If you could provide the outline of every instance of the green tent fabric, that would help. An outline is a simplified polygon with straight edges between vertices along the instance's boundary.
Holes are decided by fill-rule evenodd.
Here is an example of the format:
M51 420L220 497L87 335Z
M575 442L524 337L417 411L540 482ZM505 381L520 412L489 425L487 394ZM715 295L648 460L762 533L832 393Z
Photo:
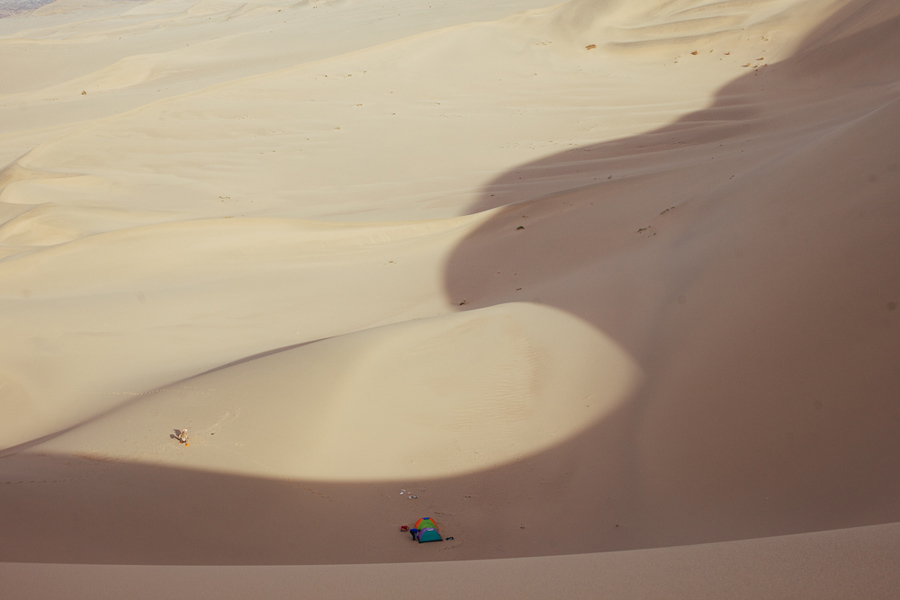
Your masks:
M424 518L420 519L416 522L415 527L419 529L433 528L437 529L437 523L433 519L429 517Z
M417 539L419 543L439 541L443 541L442 537L436 529L431 527L427 527L429 528L421 529L417 534Z

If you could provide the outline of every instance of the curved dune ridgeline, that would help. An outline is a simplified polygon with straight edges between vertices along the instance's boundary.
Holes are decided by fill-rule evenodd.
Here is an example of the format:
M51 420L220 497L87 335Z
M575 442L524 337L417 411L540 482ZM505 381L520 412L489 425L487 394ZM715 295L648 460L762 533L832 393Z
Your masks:
M591 432L595 456L616 456L617 469L596 494L597 505L612 495L640 525L639 544L663 545L819 530L896 520L896 433L900 418L896 395L900 379L894 365L900 349L896 317L898 247L896 188L900 175L893 136L900 114L894 91L897 11L880 3L851 3L810 34L791 57L725 85L711 106L648 134L569 151L525 165L493 181L476 210L496 207L501 194L523 200L506 206L458 249L448 271L448 294L468 298L471 307L523 300L560 307L594 324L629 351L644 373L645 383L623 406L614 428L604 421ZM549 178L560 183L558 189L527 196ZM568 172L581 184L565 187ZM608 430L629 432L620 439Z

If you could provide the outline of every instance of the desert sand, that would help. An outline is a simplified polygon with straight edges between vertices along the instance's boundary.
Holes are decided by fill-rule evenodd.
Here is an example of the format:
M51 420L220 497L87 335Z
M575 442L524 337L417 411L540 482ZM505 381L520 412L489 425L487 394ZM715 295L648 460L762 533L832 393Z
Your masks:
M432 0L62 0L0 18L0 574L5 598L370 597L896 598L900 591L900 137L900 5L892 0ZM398 527L432 515L449 541L417 545Z

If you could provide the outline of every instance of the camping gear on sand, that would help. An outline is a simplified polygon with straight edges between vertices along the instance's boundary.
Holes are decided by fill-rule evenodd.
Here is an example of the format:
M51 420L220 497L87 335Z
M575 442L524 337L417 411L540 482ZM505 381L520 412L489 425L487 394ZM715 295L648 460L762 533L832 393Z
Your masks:
M440 541L444 541L436 528L426 528L421 530L416 534L416 538L419 543L431 542Z
M440 541L444 541L437 528L437 523L429 517L425 517L418 520L414 526L401 525L400 529L401 531L410 533L411 537L420 543Z
M444 541L437 529L437 525L435 521L429 517L428 517L417 520L415 528L417 530L414 537L420 543L440 541Z

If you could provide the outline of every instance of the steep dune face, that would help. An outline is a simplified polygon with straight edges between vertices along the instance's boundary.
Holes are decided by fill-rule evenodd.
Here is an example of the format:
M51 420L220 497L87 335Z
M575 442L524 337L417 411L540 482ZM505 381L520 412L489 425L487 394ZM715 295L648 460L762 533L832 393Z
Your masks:
M661 130L590 149L593 160L578 150L525 166L497 181L498 186L542 172L611 172L610 181L563 191L508 208L460 248L448 274L449 289L466 289L477 306L525 297L563 307L596 324L636 356L648 382L621 411L633 435L605 451L622 457L622 475L604 483L635 510L630 516L642 531L632 542L662 545L858 525L896 520L896 434L900 413L895 400L900 380L893 365L900 354L897 311L900 234L897 229L898 146L892 133L900 123L897 89L895 7L881 1L850 4L811 34L794 56L729 84L710 107ZM502 237L521 222L534 241ZM515 270L517 291L494 274ZM619 175L640 157L646 170ZM494 257L487 268L472 270L482 256ZM728 113L739 105L743 119Z
M41 23L42 54L72 36L85 48L125 36L76 74L61 70L8 94L5 111L23 117L2 133L10 164L0 172L0 320L5 336L0 351L2 515L13 525L0 543L0 560L193 564L337 563L472 559L633 549L763 537L900 520L897 458L900 271L897 56L898 8L888 1L847 1L663 2L473 3L426 18L424 4L399 1L388 5L353 2L241 5L230 3L148 3L84 23ZM433 513L458 539L427 556L400 542L395 527L412 511ZM351 24L366 31L359 39L315 39L309 22L337 32ZM335 535L350 514L371 529L364 542ZM280 58L250 41L295 38L310 33ZM188 31L203 36L198 48L181 49ZM194 435L188 448L171 433L184 426ZM23 49L15 58L23 72L32 64ZM157 38L166 51L147 52Z

